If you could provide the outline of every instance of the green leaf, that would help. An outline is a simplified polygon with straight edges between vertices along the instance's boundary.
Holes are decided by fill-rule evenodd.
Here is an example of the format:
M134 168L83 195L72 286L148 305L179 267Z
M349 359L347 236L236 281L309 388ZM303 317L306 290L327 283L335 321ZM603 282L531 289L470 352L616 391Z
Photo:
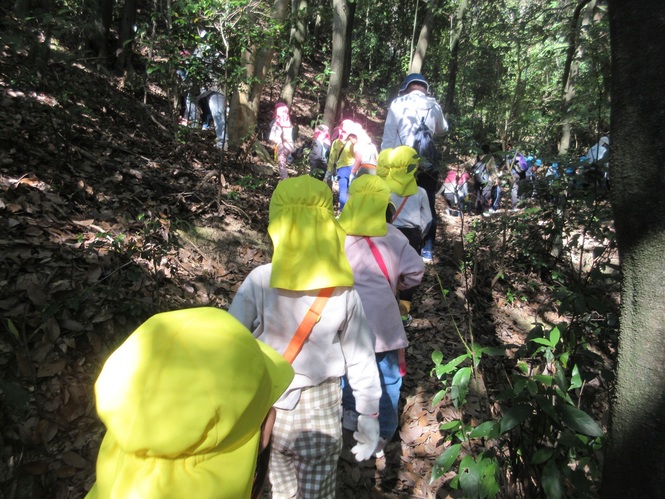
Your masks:
M537 395L533 397L539 408L546 414L555 422L560 425L561 420L559 416L556 412L552 403L552 399L546 396L542 395Z
M541 464L549 460L553 455L556 449L549 447L545 447L540 449L534 454L530 463L536 465Z
M498 421L485 421L473 429L469 434L469 438L481 438L486 437L492 433L492 431L496 425L500 425Z
M557 385L565 392L568 388L568 382L565 375L563 368L560 364L556 363L556 370L554 374L554 380Z
M434 407L440 403L446 395L447 391L445 388L444 390L440 390L434 397L431 404L433 408Z
M571 390L576 389L582 386L582 380L580 375L578 366L574 365L572 370L570 386L569 386L568 390Z
M460 425L460 420L454 420L444 423L443 423L438 427L442 430L446 430L445 431L453 429L458 429Z
M487 497L492 498L498 494L500 490L499 484L496 479L499 469L497 464L494 460L488 459L482 460L488 464L481 473L481 486L480 497L483 498Z
M559 331L558 327L555 327L551 330L549 339L550 341L550 345L554 348L558 343L561 337L560 331Z
M463 458L460 464L458 473L460 486L464 492L466 497L474 498L479 497L480 489L480 472L477 464L472 456L468 455Z
M550 387L552 384L553 380L552 376L546 375L534 375L533 377L535 380L540 382L546 386Z
M457 459L461 448L461 444L454 444L447 448L436 460L433 466L430 482L432 482L447 472Z
M435 350L432 354L432 361L433 361L435 365L440 365L443 360L443 354L440 350Z
M529 372L529 367L527 363L523 361L519 361L517 364L518 369L523 373L526 374Z
M564 491L559 470L554 460L550 460L544 467L542 478L542 487L548 499L560 499L564 497Z
M527 383L527 389L530 395L532 396L538 393L538 387L537 383L533 380L528 378Z
M561 405L556 407L564 424L574 431L593 437L600 437L605 435L599 425L585 412L570 405Z
M550 347L552 346L550 340L543 338L532 338L531 341L538 344Z
M19 333L14 323L11 319L7 319L7 327L10 332L15 338L17 340L19 340Z
M505 349L493 347L484 347L480 349L480 352L485 354L489 356L505 356L506 352L505 353Z
M526 420L531 414L532 410L530 406L523 405L521 406L515 406L508 409L504 414L501 420L501 434L506 433Z

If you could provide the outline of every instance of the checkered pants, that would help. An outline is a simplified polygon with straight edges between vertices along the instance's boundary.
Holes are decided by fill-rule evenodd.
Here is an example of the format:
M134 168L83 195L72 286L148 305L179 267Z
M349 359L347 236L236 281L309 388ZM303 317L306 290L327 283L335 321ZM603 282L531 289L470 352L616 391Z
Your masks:
M302 391L300 401L292 411L277 409L277 415L272 434L273 438L269 477L271 482L273 499L334 499L336 491L337 462L342 448L342 433L340 417L341 395L340 381L336 378L327 380L319 385Z

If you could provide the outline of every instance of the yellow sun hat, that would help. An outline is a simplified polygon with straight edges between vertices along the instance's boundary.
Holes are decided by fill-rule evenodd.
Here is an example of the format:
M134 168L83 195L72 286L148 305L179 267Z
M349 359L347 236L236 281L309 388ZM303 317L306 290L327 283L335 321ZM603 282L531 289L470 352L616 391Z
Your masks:
M139 498L144 499L196 497L237 499L250 497L256 464L262 423L269 409L290 384L294 375L292 366L272 348L259 341L237 320L221 309L207 307L160 313L147 320L108 358L95 385L97 411L107 430L100 448L96 468L97 478L87 498Z
M386 212L390 197L390 189L383 179L374 175L362 175L354 180L349 186L349 198L339 218L340 224L347 234L358 236L384 236L387 232Z
M349 287L353 285L353 273L344 251L345 232L334 217L332 195L330 188L323 182L305 174L304 176L294 177L281 181L275 189L270 202L268 231L273 243L274 249L272 261L271 287L297 291L314 290L330 287L344 286Z
M418 190L415 175L419 161L419 157L416 150L408 146L400 146L393 148L384 150L379 154L377 168L377 175L384 179L392 192L402 197L404 197L415 194Z

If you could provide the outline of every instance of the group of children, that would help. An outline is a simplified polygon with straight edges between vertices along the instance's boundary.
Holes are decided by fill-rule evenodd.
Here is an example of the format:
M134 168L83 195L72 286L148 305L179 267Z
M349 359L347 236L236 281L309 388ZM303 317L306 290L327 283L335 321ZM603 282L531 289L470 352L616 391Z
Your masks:
M414 183L419 161L414 149L404 146L382 151L373 167L345 165L351 178L347 201L336 218L331 188L324 182L309 175L287 178L278 184L270 200L268 230L274 249L271 262L253 269L240 286L227 312L212 307L160 313L139 327L107 361L95 386L98 412L107 429L97 460L97 480L88 497L181 497L194 490L198 497L258 497L255 470L268 471L273 497L335 497L337 466L342 447L342 427L352 431L357 444L351 449L358 462L380 456L398 429L398 405L408 343L398 293L413 291L424 275L424 263L416 247L431 217L425 192ZM350 133L345 122L339 141L347 141ZM362 168L372 169L376 174L363 174Z

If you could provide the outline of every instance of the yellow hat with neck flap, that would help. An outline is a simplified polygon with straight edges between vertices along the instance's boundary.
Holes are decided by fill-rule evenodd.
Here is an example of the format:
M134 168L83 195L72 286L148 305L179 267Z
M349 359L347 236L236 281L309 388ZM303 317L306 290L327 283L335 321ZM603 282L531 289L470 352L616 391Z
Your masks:
M394 148L382 151L378 158L377 175L384 179L392 192L402 197L410 196L416 193L418 189L415 177L419 161L419 157L415 149L408 146L399 146Z
M386 212L390 198L390 189L383 179L374 175L362 175L354 180L349 186L349 198L339 218L339 223L348 234L358 236L384 236L387 232Z
M330 287L344 286L348 287L353 285L353 273L344 251L345 232L334 217L332 194L330 189L325 183L310 176L305 175L282 180L276 188L270 202L268 231L273 243L274 249L272 261L271 287L297 291L315 290Z
M188 497L224 499L249 498L256 466L262 422L271 407L292 381L294 373L290 364L272 348L256 339L238 320L220 308L204 307L167 312L154 315L141 325L108 358L95 384L97 411L107 430L100 448L96 466L96 482L86 498L130 498L155 499Z

